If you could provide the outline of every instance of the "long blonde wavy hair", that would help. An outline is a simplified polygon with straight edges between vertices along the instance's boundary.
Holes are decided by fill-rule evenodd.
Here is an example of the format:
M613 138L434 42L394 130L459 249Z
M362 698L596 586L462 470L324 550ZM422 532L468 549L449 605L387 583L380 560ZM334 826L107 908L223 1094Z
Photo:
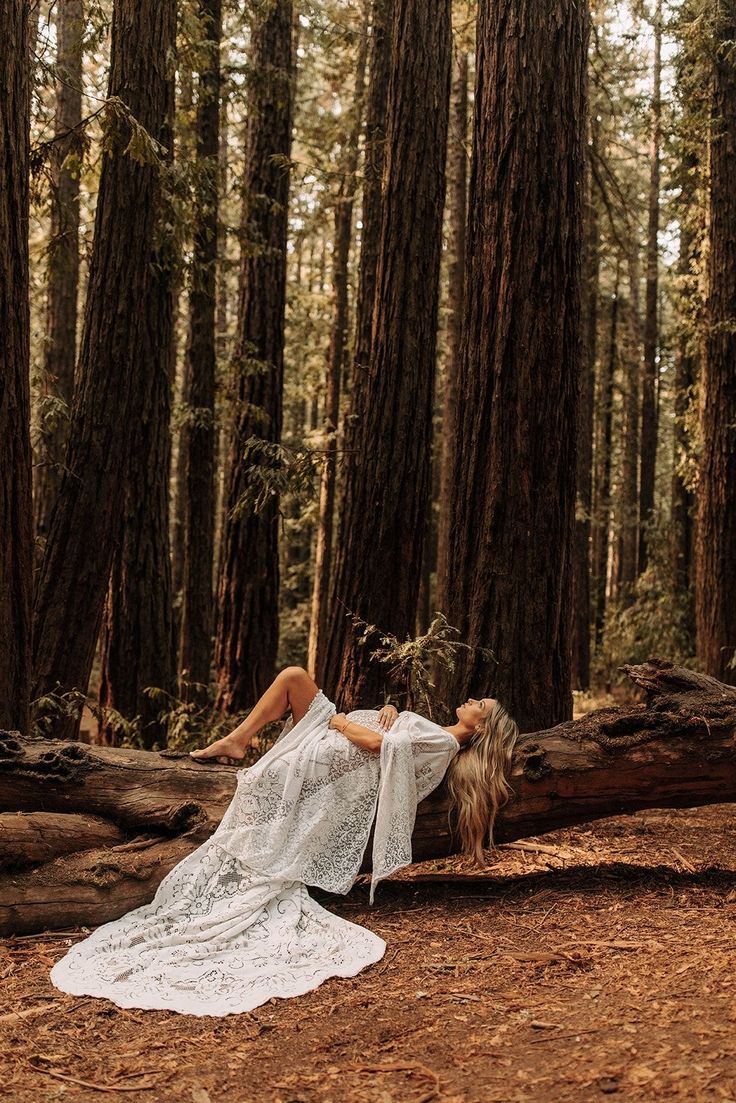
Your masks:
M498 811L511 797L513 790L508 781L515 746L520 733L517 723L496 699L482 727L474 733L454 757L447 772L447 781L451 802L450 816L455 813L463 851L471 855L479 866L485 863L485 849L494 847L493 831Z

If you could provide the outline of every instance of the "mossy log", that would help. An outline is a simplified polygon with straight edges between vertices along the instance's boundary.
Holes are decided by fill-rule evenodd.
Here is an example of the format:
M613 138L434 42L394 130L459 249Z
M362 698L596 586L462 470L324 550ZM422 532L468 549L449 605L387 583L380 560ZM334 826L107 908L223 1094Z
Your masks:
M236 766L197 764L184 753L162 753L88 746L75 742L21 739L17 733L0 733L0 933L6 934L100 924L150 900L164 874L213 833L234 793ZM629 707L604 708L544 731L520 736L510 778L515 794L498 818L495 835L499 843L542 834L560 828L651 807L688 807L736 800L736 688L656 658L642 665L622 667L643 693L644 700ZM419 806L413 840L415 861L444 856L457 850L444 785Z

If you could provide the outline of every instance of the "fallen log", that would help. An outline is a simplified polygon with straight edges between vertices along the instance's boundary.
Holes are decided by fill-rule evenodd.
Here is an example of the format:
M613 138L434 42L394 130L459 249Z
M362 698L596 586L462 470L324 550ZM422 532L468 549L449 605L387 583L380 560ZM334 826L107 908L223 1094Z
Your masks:
M57 740L26 740L13 733L0 733L0 933L9 934L102 923L150 900L164 874L213 833L234 793L237 766L198 765L183 753L104 748ZM646 697L643 702L629 707L605 708L541 732L522 734L516 748L511 778L514 796L497 821L495 837L503 843L608 816L626 814L649 807L688 807L736 800L736 688L657 658L641 665L622 667ZM446 791L441 787L419 806L412 849L416 861L452 854L459 846L452 832Z

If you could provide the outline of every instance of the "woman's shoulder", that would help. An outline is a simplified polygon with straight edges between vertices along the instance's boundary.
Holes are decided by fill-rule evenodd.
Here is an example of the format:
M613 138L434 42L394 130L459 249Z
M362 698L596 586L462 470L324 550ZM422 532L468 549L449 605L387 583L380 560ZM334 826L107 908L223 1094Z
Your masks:
M406 710L399 714L398 722L405 718L404 723L411 728L419 736L433 737L447 743L448 746L458 745L456 740L452 733L435 721L417 712Z

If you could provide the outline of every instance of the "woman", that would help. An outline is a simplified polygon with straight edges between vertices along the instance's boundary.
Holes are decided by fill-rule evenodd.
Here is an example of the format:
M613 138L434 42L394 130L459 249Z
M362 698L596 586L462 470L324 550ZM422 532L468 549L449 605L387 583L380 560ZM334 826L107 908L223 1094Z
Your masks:
M449 767L449 784L464 848L481 858L485 841L491 842L494 814L511 792L505 778L518 728L495 699L468 700L456 709L457 722L445 728L412 711L398 714L392 706L341 714L301 667L287 667L277 677L243 723L229 735L190 755L196 762L242 757L257 729L291 711L275 744L251 768L238 770L236 793L215 833L164 877L152 901L101 927L71 949L50 971L51 981L63 991L109 998L121 1007L163 1008L191 1014L219 1016L251 1010L274 996L288 997L307 992L332 976L352 976L382 957L387 946L379 936L326 910L309 896L307 885L346 894L357 876L373 823L371 903L377 881L411 862L411 835L418 803L439 784Z

